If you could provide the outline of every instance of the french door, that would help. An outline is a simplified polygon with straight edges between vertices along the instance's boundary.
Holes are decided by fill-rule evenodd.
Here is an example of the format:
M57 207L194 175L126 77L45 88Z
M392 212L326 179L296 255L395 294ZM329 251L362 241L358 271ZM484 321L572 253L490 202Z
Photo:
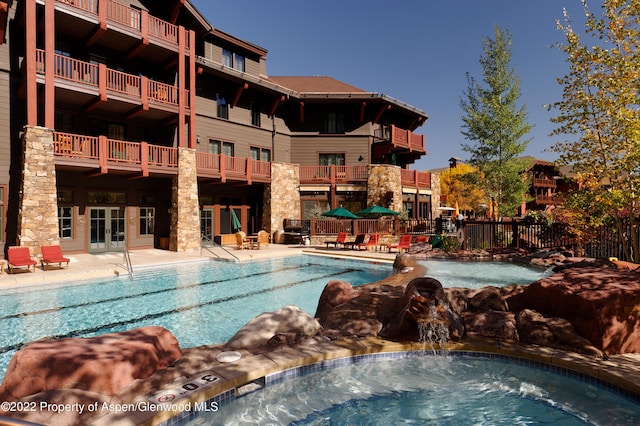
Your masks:
M89 207L89 229L90 235L88 251L92 253L114 251L119 251L124 248L125 240L125 207Z

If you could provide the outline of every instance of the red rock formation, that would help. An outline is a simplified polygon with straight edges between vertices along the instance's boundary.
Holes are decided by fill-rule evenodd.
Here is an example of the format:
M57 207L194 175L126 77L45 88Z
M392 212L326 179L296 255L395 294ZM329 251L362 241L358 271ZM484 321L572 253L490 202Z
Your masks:
M68 338L35 342L18 351L11 360L3 382L0 388L0 401L10 401L41 392L54 389L78 389L110 395L116 395L136 379L145 379L158 370L166 368L180 357L182 353L177 341L171 332L159 326L149 326L135 329L120 333L112 333L90 338Z

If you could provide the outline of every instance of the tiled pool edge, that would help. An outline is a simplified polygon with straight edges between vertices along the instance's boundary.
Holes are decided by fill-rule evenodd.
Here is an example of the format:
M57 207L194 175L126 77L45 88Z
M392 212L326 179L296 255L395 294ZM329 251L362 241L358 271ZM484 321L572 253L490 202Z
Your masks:
M197 402L209 407L219 407L236 398L237 389L256 380L267 386L286 379L339 366L376 359L393 359L419 355L423 350L422 345L416 342L402 343L376 338L337 341L280 349L270 353L245 357L235 363L221 364L210 369L222 378L222 382L194 393L179 402L193 406ZM508 360L563 374L568 374L590 384L597 384L617 393L640 402L640 373L636 371L627 371L615 362L549 348L487 338L466 338L459 342L450 345L445 349L455 355L466 355ZM130 418L130 424L161 426L175 426L198 417L204 413L193 410L185 412L157 412L151 416L147 413L138 413ZM109 416L104 416L92 424L98 425L112 424Z

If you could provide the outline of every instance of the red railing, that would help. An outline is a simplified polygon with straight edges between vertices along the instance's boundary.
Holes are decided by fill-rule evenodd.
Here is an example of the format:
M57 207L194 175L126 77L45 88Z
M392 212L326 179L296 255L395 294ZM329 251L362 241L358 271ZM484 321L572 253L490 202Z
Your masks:
M86 62L81 61L59 54L54 54L54 75L65 80L95 87L100 87L101 83L100 76L100 66ZM141 97L143 79L138 76L106 68L106 90L114 92ZM147 87L148 99L174 106L179 105L179 88L171 85L153 80L147 80ZM36 68L38 73L43 74L45 70L45 51L36 49ZM184 90L186 106L190 108L189 95L189 90Z
M178 45L178 26L149 15L139 10L113 0L106 0L106 16L107 20L140 32L142 32L142 20L146 17L148 20L148 34L157 38ZM60 2L89 13L98 17L98 0L57 0ZM189 41L187 37L186 42L189 49Z
M431 173L427 173L423 172L401 169L401 179L402 185L409 186L414 186L418 188L431 188Z
M366 182L368 179L368 170L367 166L299 166L300 182L303 183L324 183L347 182Z
M224 180L230 175L237 179L238 176L248 179L251 178L270 179L271 175L271 163L268 162L241 157L226 156L222 154L215 154L196 152L196 166L199 175L220 178Z

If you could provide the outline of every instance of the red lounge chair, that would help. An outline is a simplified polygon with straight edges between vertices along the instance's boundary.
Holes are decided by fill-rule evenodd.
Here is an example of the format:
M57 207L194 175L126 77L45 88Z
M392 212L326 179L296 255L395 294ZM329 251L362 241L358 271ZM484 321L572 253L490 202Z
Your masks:
M371 247L375 250L377 251L379 244L380 234L375 233L371 233L368 240L364 245L367 250Z
M45 271L49 265L57 263L59 268L62 268L62 263L67 263L67 268L70 260L62 255L61 248L59 245L53 245L49 246L41 246L42 254L42 267Z
M390 253L392 249L396 249L400 252L402 252L402 250L408 251L410 247L411 243L412 237L411 235L406 235L406 234L400 236L400 241L396 244L389 244L386 246Z
M346 232L339 232L337 237L336 240L326 241L325 242L327 249L331 243L333 246L337 248L339 244L343 244L343 248L345 246L346 240L348 233Z
M8 247L7 255L8 259L7 258L10 273L13 273L13 269L19 267L26 267L29 272L32 265L35 272L35 266L37 262L31 258L29 247L19 246Z

